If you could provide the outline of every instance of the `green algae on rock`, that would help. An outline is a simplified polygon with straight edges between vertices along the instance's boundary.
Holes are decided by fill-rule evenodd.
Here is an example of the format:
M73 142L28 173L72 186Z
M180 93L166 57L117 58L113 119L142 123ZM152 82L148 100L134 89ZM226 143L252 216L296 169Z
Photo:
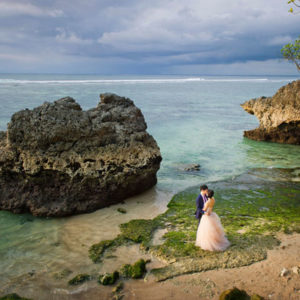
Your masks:
M60 272L54 273L53 276L55 279L59 280L67 277L72 273L74 272L68 269L65 269Z
M101 260L101 258L105 250L113 245L113 240L105 240L91 246L89 250L89 256L93 262L100 262Z
M11 293L13 294L8 294L4 296L0 297L0 300L30 300L32 299L22 297L15 293Z
M116 293L120 292L123 288L124 287L124 283L123 282L119 282L112 290L112 293Z
M107 273L99 276L98 281L100 284L105 285L111 285L115 283L119 278L119 272L117 271L112 272L114 273Z
M264 298L256 294L255 294L251 296L250 300L264 300Z
M263 297L260 296L256 294L249 296L244 290L240 290L235 287L234 288L223 291L219 298L219 300L263 300Z
M167 262L173 262L162 268L153 269L150 274L159 281L183 274L197 272L219 268L230 268L248 265L266 258L268 250L279 244L275 234L281 231L286 232L300 231L300 186L298 182L289 181L286 177L283 182L273 181L271 177L278 178L277 173L282 173L284 169L272 169L272 175L269 169L255 169L234 178L207 184L215 190L216 205L215 210L220 217L226 233L231 243L230 247L224 252L215 252L205 251L195 246L196 232L198 223L194 216L195 206L195 200L198 194L198 187L188 189L175 195L169 203L167 211L151 220L133 220L120 226L121 232L115 240L101 242L90 247L90 257L95 261L100 261L105 252L110 251L119 245L130 243L139 243L142 250L147 251ZM168 230L163 237L163 243L154 246L151 242L155 231L160 228ZM296 172L286 172L293 177Z
M157 222L157 219L149 220L145 220L139 219L141 220L132 220L127 223L121 224L120 226L121 234L124 238L134 242L137 243L141 243L148 244L150 241L153 233L158 226L160 222Z
M122 208L118 208L117 211L123 214L127 213L126 209Z
M144 259L140 259L132 265L128 264L123 265L120 270L121 275L126 278L134 278L132 279L142 278L144 275L146 271L146 263Z
M89 250L89 256L91 260L95 263L100 263L106 250L111 250L116 248L117 247L126 243L130 243L131 242L121 235L119 235L116 239L112 240L105 240L91 246ZM112 256L107 256L107 258L110 257Z
M250 300L250 296L243 290L240 290L234 287L234 288L223 291L219 298L219 300Z
M86 281L89 281L91 278L91 276L87 274L79 274L77 275L68 282L69 285L77 285L81 284Z

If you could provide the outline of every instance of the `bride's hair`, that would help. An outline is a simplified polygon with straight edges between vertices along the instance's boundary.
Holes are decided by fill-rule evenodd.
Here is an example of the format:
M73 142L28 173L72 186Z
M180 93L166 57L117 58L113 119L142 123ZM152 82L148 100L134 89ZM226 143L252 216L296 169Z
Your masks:
M207 193L208 198L212 198L214 195L214 191L212 190L208 190L208 195Z

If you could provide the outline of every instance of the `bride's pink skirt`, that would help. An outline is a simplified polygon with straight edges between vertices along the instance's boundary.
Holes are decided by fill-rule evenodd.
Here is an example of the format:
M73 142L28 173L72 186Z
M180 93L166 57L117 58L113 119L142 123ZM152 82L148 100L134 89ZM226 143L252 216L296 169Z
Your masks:
M225 236L224 230L217 214L213 212L208 216L206 214L202 216L197 232L196 245L205 250L214 251L223 251L229 247L230 243Z

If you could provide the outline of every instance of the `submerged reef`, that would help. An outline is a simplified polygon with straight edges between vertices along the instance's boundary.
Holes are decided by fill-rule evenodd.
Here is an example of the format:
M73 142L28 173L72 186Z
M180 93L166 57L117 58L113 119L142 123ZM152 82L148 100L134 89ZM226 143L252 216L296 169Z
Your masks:
M99 104L94 108L84 111L76 101L69 97L63 98L52 103L46 102L33 110L25 109L14 114L8 126L7 132L0 132L0 209L20 213L28 212L37 216L63 216L89 212L119 202L128 197L143 192L156 184L157 180L156 174L160 166L161 158L159 147L153 137L146 131L147 125L140 109L135 106L132 100L112 94L101 94Z
M279 244L275 234L279 232L289 233L294 232L300 232L300 191L299 178L299 169L272 169L271 174L269 169L254 169L246 173L231 179L207 184L215 190L216 205L214 210L220 217L231 245L225 252L215 252L205 251L195 246L196 233L198 223L194 216L195 208L195 200L199 192L198 187L188 189L175 195L169 203L167 211L151 220L133 220L120 226L121 233L115 239L102 241L90 247L89 256L96 263L101 263L105 255L122 245L139 243L142 251L149 252L167 263L165 267L154 269L146 276L152 276L155 280L159 281L183 274L197 272L219 268L230 268L248 265L266 258L268 250ZM153 245L152 240L155 232L160 229L167 230L160 245ZM279 175L285 174L283 182L276 181ZM128 266L121 271L126 272Z
M267 141L290 144L300 145L300 80L298 80L281 87L273 97L263 97L256 99L252 99L241 105L244 110L251 114L254 114L258 119L260 123L259 127L253 130L245 131L244 136L251 139L259 141Z
M82 283L91 279L91 276L87 274L79 274L77 275L70 280L69 280L68 284L71 285L78 285Z

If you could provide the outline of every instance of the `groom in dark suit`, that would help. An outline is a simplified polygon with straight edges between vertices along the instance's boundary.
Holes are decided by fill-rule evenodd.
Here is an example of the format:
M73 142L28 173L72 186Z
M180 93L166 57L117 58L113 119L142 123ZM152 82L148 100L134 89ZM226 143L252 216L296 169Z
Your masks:
M206 201L207 201L207 197L208 189L207 185L201 185L200 188L200 193L197 198L196 201L196 211L195 215L198 220L199 220L198 223L199 225L202 216L204 212L203 213L203 208Z

